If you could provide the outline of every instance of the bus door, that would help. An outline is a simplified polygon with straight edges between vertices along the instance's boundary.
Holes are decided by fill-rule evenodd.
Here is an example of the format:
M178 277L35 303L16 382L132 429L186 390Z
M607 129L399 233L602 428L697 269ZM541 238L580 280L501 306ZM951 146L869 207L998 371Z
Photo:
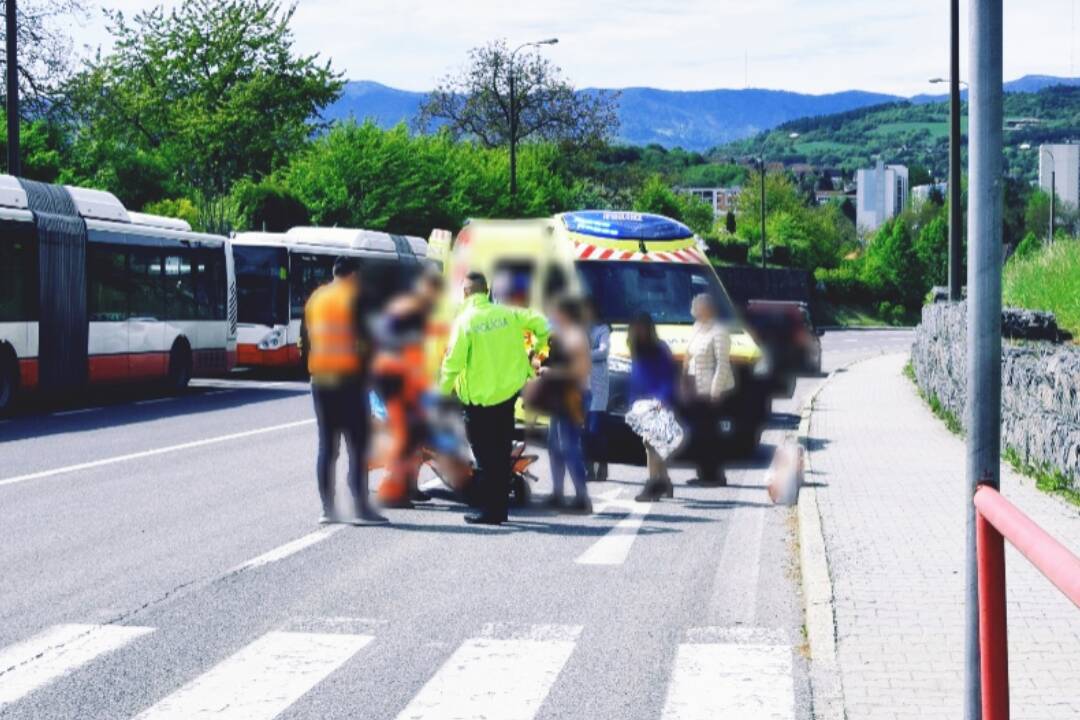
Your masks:
M89 361L88 366L90 382L106 382L126 379L129 375L129 335L128 312L127 252L124 246L90 241L87 246L87 267L89 334L88 343Z
M164 279L161 252L155 248L132 247L128 256L129 278L129 311L128 326L129 372L131 378L144 378L163 377L167 372L169 348L165 347Z

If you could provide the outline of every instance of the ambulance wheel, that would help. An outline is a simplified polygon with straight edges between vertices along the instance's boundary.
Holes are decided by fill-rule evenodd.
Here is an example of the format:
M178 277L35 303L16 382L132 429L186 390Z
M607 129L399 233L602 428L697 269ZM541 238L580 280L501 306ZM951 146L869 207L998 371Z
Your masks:
M18 364L12 351L7 346L0 346L0 415L4 414L12 408L15 398L19 383Z
M519 474L515 474L511 481L510 494L510 504L515 507L521 507L525 506L529 503L531 496L531 488L527 479L523 476Z
M174 343L170 353L167 380L167 389L174 394L182 392L187 388L192 376L192 355L190 347L186 340L179 339Z

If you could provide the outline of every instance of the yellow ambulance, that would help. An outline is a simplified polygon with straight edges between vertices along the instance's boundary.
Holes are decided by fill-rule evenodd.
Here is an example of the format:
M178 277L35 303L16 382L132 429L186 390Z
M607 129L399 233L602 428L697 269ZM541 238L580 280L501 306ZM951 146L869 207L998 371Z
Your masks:
M443 231L435 231L429 241L428 258L442 263L451 297L445 312L449 319L461 297L461 282L469 271L480 271L489 279L494 299L543 309L549 300L563 293L592 297L603 321L612 327L612 350L609 362L610 377L609 412L618 419L628 411L629 353L626 342L626 326L635 315L645 311L653 317L659 334L679 359L683 356L692 331L691 300L696 294L709 293L715 300L720 317L730 327L737 388L728 401L720 426L732 455L749 455L757 445L771 409L768 360L749 334L693 232L684 224L663 216L643 213L588 210L560 214L550 218L515 220L469 220L455 238ZM634 459L640 454L640 445L622 423L613 423L618 436L608 446L624 450L611 459Z

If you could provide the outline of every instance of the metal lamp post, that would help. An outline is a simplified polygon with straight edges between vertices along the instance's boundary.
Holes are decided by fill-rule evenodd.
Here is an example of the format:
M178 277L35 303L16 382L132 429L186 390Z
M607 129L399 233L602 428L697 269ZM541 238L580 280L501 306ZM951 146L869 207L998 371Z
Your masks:
M959 53L958 0L951 0L950 49L950 77L947 82L944 78L934 78L929 81L933 84L950 82L950 133L948 190L949 200L949 230L948 277L949 299L953 301L960 301L962 293L961 258L963 222L961 187L961 142L961 108L960 85L965 83L959 79Z
M6 87L7 141L7 173L14 176L21 175L19 124L19 101L17 45L17 15L16 0L6 0L5 14L6 18L5 34L6 38Z
M553 45L559 43L556 37L543 40L524 43L513 50L509 57L509 97L510 163L510 192L512 204L516 204L517 189L516 168L516 155L518 115L517 101L515 89L515 78L516 74L515 59L518 52L527 47L538 47L546 45Z

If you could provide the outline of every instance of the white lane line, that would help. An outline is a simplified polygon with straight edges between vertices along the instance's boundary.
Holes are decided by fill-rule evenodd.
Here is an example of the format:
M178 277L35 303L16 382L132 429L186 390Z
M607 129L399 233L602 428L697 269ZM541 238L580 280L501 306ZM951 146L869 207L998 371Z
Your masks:
M102 409L101 407L91 407L52 413L52 417L61 417L82 414L98 411Z
M624 563L653 503L635 501L626 503L630 513L620 520L602 537L595 542L584 552L575 559L575 563L587 565L620 565ZM615 505L614 499L609 505Z
M205 446L298 427L315 423L314 419L303 420L218 436L195 441L86 462L23 475L0 479L0 487L37 479L45 478L118 463Z
M222 390L216 390L203 393L203 396L214 396L236 392L236 389L224 389Z
M367 635L284 632L269 632L137 716L135 720L183 720L211 716L217 720L270 720L286 709L374 639Z
M692 632L688 642L679 646L661 720L714 720L721 717L737 718L741 720L792 720L794 716L794 691L792 650L791 645L769 641L776 639L768 636L731 634L718 627L717 633L706 633L695 642Z
M71 672L104 654L120 648L135 639L151 632L153 628L132 626L66 624L51 627L25 641L0 649L0 709L50 682Z
M517 626L512 628L492 625L485 628L485 636L466 640L451 656L398 716L397 720L469 720L483 718L502 720L533 720L572 652L581 629L577 626Z
M132 404L137 405L149 405L167 402L177 399L173 397L164 397L162 398L156 398L137 401Z
M276 562L291 556L328 538L345 527L344 525L331 525L320 529L282 545L247 561L233 568L230 572L233 573L256 568Z

